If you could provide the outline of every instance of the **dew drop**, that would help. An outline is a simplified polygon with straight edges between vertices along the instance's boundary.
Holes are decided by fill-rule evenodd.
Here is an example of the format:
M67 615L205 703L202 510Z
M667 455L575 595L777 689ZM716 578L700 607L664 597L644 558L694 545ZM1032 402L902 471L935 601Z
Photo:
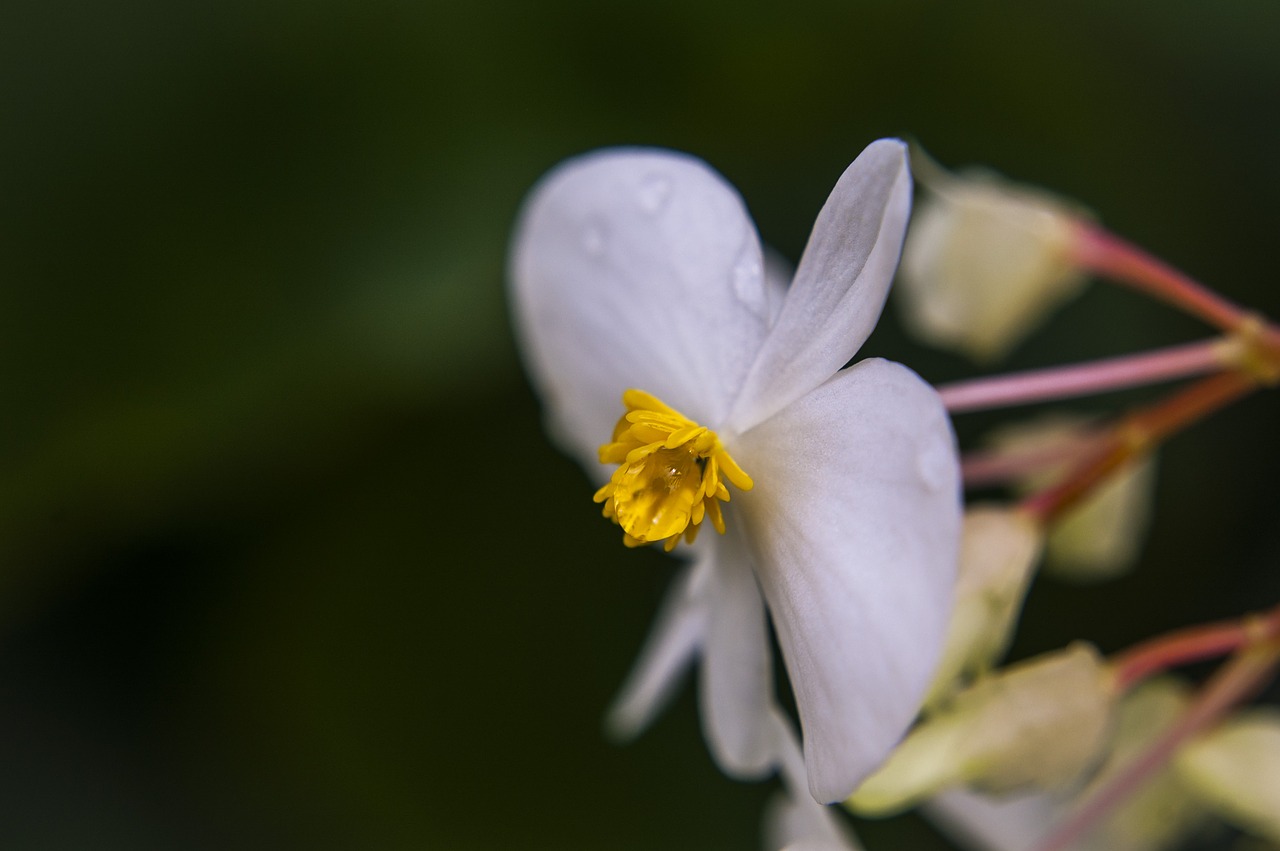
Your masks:
M925 487L932 491L938 491L947 486L954 478L955 459L949 445L942 441L933 441L918 454L916 461L917 471Z
M581 234L581 243L583 248L587 253L597 256L603 253L605 249L607 233L603 225L598 222L591 222L584 227Z
M762 317L767 313L767 298L760 259L748 251L735 266L732 273L734 293L737 297L752 313Z
M661 211L671 196L671 182L665 177L658 174L652 174L645 177L641 182L638 195L641 208L651 214L656 214Z

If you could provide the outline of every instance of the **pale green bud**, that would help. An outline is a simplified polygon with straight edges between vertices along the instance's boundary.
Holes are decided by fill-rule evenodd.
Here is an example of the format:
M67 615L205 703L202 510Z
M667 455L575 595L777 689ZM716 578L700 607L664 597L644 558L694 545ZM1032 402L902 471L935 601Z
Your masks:
M1043 533L1038 523L1028 515L1006 507L984 505L967 509L964 519L953 610L943 655L925 703L926 709L930 709L951 694L966 678L986 672L1002 657L1011 638L1034 567L1039 558L1043 542Z
M1154 774L1103 822L1095 834L1105 848L1129 851L1152 851L1174 847L1185 834L1205 822L1206 813L1173 771L1165 769ZM1123 698L1118 711L1112 752L1101 770L1076 797L1076 801L1087 801L1112 781L1119 772L1126 769L1180 718L1190 702L1186 688L1173 678L1163 677L1147 681Z
M1276 842L1280 842L1280 710L1268 708L1243 712L1182 749L1175 762L1178 775L1204 803L1213 808L1219 815L1246 830Z
M1040 323L1043 317L1080 289L1085 279L1071 259L1079 221L1088 217L1066 201L1041 190L1014 184L993 174L980 171L949 175L919 151L913 151L913 171L926 193L916 209L904 249L900 281L895 290L908 328L929 343L961 351L983 362L1002 356Z
M877 771L845 802L854 812L864 815L888 815L908 807L948 787L963 784L991 792L1003 792L1028 787L1050 789L1071 782L1101 759L1116 698L1109 669L1093 647L1078 643L1066 649L1027 660L981 680L955 697L954 701L920 723Z
M1170 677L1150 680L1124 696L1117 709L1111 752L1102 766L1086 786L1063 791L991 796L954 788L935 797L926 804L923 811L947 833L963 839L964 846L987 851L1025 851L1042 846L1056 825L1101 791L1175 723L1189 703L1185 688ZM1110 814L1070 845L1066 851L1166 851L1178 846L1187 833L1203 824L1206 814L1172 772L1167 769L1153 774L1141 787L1129 793Z
M1137 560L1150 518L1156 477L1154 455L1147 455L1116 471L1077 504L1069 509L1048 528L1044 571L1061 578L1079 581L1100 581L1121 575ZM1051 483L1089 448L1089 419L1061 415L1051 415L1045 417L1004 427L990 436L991 445L1001 451L1012 453L1060 452L1065 461L1059 465L1050 465L1040 472L1025 478L1019 490L1023 493L1033 492Z

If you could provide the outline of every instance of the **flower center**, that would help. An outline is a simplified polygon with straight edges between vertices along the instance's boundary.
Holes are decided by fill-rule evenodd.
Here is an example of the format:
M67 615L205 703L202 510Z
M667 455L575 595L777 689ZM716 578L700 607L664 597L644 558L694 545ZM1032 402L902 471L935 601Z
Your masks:
M682 538L692 544L702 521L708 516L718 533L724 534L725 526L719 502L731 499L725 481L746 492L754 486L752 480L737 464L721 444L716 433L692 421L648 393L633 389L625 391L622 401L627 410L615 427L612 441L599 447L600 462L620 465L607 484L594 494L595 503L604 503L603 513L624 529L624 544L633 547L664 540L664 549L671 551Z

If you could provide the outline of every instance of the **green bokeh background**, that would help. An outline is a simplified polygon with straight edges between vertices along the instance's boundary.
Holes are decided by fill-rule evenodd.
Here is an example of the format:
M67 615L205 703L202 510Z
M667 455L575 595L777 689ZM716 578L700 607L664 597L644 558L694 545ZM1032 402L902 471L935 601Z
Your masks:
M575 467L548 447L512 339L502 290L507 239L520 198L544 170L571 154L610 144L653 144L696 152L740 187L765 238L794 260L834 179L869 140L910 134L947 164L984 163L1084 201L1111 227L1258 310L1280 317L1274 254L1280 228L1279 7L1274 2L878 2L770 4L440 3L332 0L210 3L55 0L0 9L0 803L2 848L754 848L768 784L739 785L720 777L705 753L688 689L648 735L622 749L603 740L600 717L631 662L673 567L659 555L624 551ZM1261 607L1277 599L1280 404L1272 393L1249 400L1178 439L1164 452L1154 531L1136 574L1104 588L1038 584L1015 653L1021 656L1086 636L1110 651L1159 630ZM1043 365L1194 339L1203 328L1128 292L1097 286L1062 312L1009 365ZM972 366L905 340L892 308L865 351L906 361L933 382L975 374ZM858 827L871 848L948 848L923 822L910 818ZM957 424L964 440L1004 416L973 416ZM1083 407L1110 410L1151 393L1106 397Z

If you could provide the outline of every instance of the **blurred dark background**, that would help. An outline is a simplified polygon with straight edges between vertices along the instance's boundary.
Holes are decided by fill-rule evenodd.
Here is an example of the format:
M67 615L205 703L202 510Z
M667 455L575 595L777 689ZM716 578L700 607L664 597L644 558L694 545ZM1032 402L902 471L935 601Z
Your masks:
M874 137L909 134L949 166L980 162L1083 201L1111 227L1239 300L1280 316L1274 256L1280 214L1279 7L1269 0L1033 4L920 2L647 4L262 0L218 3L52 0L0 9L0 822L0 847L24 849L311 848L754 848L767 785L728 782L709 763L688 691L638 744L617 748L602 737L601 714L631 663L673 567L657 554L624 551L577 469L548 446L511 337L503 291L506 242L519 199L560 158L605 144L656 144L697 153L741 189L766 240L795 260L824 197L846 164ZM1032 594L1017 656L1087 637L1111 651L1160 630L1261 607L1277 600L1280 403L1264 393L1206 422L1164 451L1153 534L1135 574L1103 587L1040 583ZM1017 352L1009 367L1051 364L1194 339L1205 330L1126 291L1096 285ZM912 345L891 310L865 351L906 361L934 382L976 374L965 361ZM925 823L909 818L858 827L870 848L947 848ZM966 440L1005 415L961 420ZM1151 394L1089 402L1104 411Z

